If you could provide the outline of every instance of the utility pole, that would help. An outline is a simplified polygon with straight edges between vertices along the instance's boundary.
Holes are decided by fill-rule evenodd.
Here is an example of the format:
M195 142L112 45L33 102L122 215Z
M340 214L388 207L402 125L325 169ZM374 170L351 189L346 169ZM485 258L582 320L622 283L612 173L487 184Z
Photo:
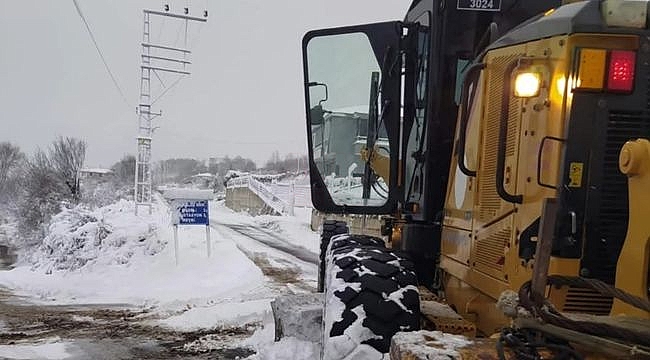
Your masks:
M152 122L154 118L162 115L162 111L154 112L152 108L153 104L184 76L191 74L186 68L191 62L187 59L191 52L187 47L187 34L189 22L206 22L208 13L205 9L202 17L189 16L189 8L184 8L184 14L169 13L169 5L164 5L164 12L144 9L141 63L140 93L139 103L136 109L138 116L138 127L137 146L138 154L136 158L134 197L135 203L135 212L137 216L139 207L148 207L150 215L152 211L152 170L151 157L152 139L154 128ZM152 42L151 35L151 17L160 17L174 21L183 22L185 35L183 47L170 46L164 43ZM157 97L153 98L151 85L152 75L159 80L163 87ZM180 76L175 83L169 86L165 86L161 77L165 74L175 74Z

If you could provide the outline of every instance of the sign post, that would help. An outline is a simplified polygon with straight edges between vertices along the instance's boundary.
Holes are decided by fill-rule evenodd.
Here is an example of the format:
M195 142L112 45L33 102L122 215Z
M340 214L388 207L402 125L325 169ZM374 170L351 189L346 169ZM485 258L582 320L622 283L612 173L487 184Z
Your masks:
M178 225L173 225L174 231L174 243L175 259L175 263L177 267L179 262L178 253Z
M211 257L211 251L210 234L210 226L208 225L206 225L206 231L207 249L207 256L210 257Z
M209 202L214 196L213 192L209 190L191 190L178 189L166 191L163 195L166 199L170 200L170 204L172 213L172 224L174 228L174 241L175 261L178 266L179 260L178 225L203 225L206 229L206 240L207 256L211 257L210 221L209 212Z

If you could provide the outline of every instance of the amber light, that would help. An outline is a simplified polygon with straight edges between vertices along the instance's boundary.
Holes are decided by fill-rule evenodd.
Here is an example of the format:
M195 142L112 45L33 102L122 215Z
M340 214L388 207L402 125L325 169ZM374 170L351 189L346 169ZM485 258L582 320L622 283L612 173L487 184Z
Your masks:
M587 90L602 90L604 86L607 51L603 49L596 49L584 48L580 50L579 57L579 64L578 75L576 83L576 88Z
M610 54L609 65L608 70L607 89L611 91L622 92L632 92L634 84L634 78L636 55L634 51L613 50Z

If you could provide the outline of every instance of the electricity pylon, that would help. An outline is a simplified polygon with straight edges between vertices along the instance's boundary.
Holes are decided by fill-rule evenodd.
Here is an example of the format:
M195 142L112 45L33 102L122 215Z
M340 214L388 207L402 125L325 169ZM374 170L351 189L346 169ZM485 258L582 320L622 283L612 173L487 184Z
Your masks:
M190 16L188 8L184 8L184 14L169 13L169 6L165 4L165 12L149 10L144 10L144 18L142 44L140 90L139 103L136 109L139 123L137 141L138 156L136 157L134 199L135 203L135 212L137 216L139 207L148 207L150 215L152 211L152 172L151 155L153 128L153 119L162 115L161 111L156 112L152 111L152 106L169 88L165 87L161 77L165 74L177 74L183 77L190 74L187 68L191 63L187 58L192 53L187 47L187 31L189 22L207 22L207 10L204 10L204 18ZM151 16L156 16L183 22L185 34L183 47L169 46L165 44L151 41ZM152 75L157 77L164 87L154 100L151 85Z

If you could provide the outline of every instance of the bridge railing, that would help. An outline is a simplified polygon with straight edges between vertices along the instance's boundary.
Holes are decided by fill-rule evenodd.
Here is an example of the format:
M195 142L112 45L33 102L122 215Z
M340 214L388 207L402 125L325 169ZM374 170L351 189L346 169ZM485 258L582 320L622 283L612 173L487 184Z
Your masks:
M269 184L261 182L253 177L249 175L230 179L227 183L227 188L247 188L254 193L268 205L280 214L293 214L293 207L311 207L311 191L309 185L300 185L281 183L273 183Z
M229 180L227 184L227 188L247 188L254 193L268 205L278 213L283 214L291 213L290 205L282 199L275 195L262 183L250 176L243 176L235 178Z

